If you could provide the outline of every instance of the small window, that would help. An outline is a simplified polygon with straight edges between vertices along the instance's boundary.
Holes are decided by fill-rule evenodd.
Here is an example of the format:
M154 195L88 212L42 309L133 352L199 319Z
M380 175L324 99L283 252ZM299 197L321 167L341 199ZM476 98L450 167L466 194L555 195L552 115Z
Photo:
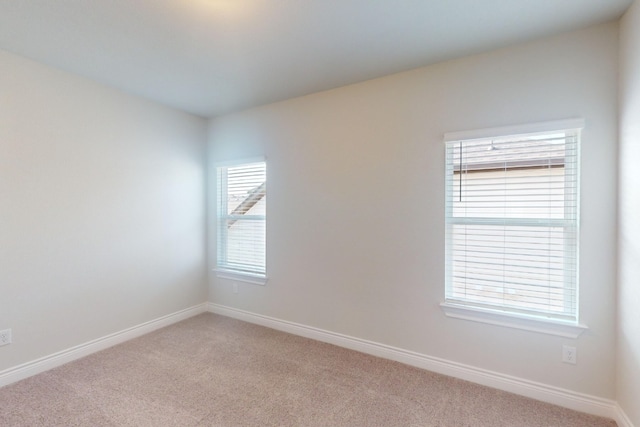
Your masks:
M257 283L265 283L259 279L266 279L266 163L264 161L217 167L218 190L217 223L217 270L219 274L229 274L258 279Z
M577 323L578 293L577 275L578 267L578 159L580 128L560 128L551 130L505 134L493 137L446 139L446 302L477 309L497 310L504 313L534 316Z

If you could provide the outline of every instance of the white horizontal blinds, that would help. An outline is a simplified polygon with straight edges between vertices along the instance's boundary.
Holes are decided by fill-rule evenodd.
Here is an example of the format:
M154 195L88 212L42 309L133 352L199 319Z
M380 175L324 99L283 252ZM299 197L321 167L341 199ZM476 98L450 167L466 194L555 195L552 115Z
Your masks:
M454 141L447 142L447 191L446 204L447 226L447 281L446 298L451 301L477 306L571 320L575 320L577 313L577 284L578 142L579 130L570 130L486 139Z
M218 168L218 258L217 267L221 269L261 276L266 274L266 166L265 162L252 163Z

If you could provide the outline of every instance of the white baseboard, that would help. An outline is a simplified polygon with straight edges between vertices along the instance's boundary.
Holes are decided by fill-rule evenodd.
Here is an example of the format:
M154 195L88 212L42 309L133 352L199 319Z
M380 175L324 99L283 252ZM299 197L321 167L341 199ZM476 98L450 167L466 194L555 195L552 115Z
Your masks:
M633 424L624 411L619 405L620 404L616 404L616 415L614 418L619 427L634 427L634 425Z
M88 342L5 370L0 372L0 387L10 384L54 368L75 360L124 342L196 315L207 311L207 304L203 303L132 327Z
M584 394L491 371L381 344L292 322L282 320L208 302L208 311L282 331L347 348L368 354L400 362L405 364L509 392L586 413L611 418L617 421L621 427L634 427L627 419L626 425L618 420L626 416L615 401Z

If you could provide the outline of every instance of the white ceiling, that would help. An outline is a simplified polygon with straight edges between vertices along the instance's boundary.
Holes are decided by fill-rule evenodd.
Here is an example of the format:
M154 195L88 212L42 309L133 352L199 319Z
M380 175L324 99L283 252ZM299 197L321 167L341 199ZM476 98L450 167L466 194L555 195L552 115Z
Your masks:
M328 89L422 66L444 60L582 27L618 18L634 0L0 0L0 48L10 51L176 108L207 117Z

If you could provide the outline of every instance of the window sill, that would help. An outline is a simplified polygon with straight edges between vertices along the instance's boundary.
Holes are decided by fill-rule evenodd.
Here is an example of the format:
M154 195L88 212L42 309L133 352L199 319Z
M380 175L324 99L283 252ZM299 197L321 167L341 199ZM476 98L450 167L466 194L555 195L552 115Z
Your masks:
M265 285L268 280L266 276L255 275L247 273L242 273L234 271L217 269L211 270L216 273L216 277L231 280L249 283L259 285Z
M575 339L588 329L586 325L570 322L566 322L530 316L507 313L496 310L476 308L448 302L440 303L440 305L446 316L461 319L507 327Z

